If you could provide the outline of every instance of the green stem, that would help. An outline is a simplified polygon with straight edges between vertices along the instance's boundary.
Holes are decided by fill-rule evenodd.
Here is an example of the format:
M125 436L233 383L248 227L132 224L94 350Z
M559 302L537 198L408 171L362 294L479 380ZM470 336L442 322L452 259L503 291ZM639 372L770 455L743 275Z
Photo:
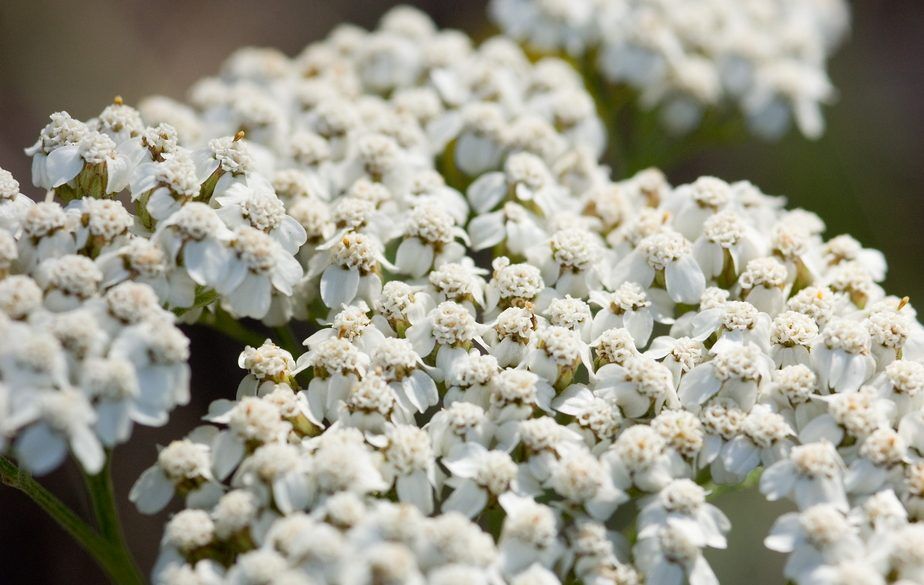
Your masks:
M754 470L746 477L744 481L738 484L727 485L723 484L717 484L709 480L703 487L708 491L708 499L713 500L727 493L742 491L752 488L758 485L762 472L762 467Z
M219 308L213 313L205 311L196 323L205 325L245 345L249 345L255 347L260 347L265 339L263 336L247 327L239 321L230 316L227 312Z
M278 345L296 357L302 352L300 344L293 333L289 325L284 325L273 328L278 339Z
M143 579L126 544L115 499L113 484L111 476L111 463L112 453L108 452L103 469L96 475L83 474L100 533L109 543L113 554L116 558L125 574L124 579L133 579L130 581L119 580L119 583L143 583Z
M100 535L55 496L32 478L26 471L21 469L8 458L0 456L0 483L14 488L22 492L32 500L63 528L94 560L104 571L115 585L141 585L144 581L121 542L114 543Z

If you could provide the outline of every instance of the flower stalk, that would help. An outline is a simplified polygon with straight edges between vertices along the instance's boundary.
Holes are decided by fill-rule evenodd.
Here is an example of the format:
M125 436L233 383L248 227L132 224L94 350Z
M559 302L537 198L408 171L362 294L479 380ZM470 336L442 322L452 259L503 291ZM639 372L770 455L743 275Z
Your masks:
M0 457L0 483L21 491L34 502L53 519L88 553L114 584L122 585L143 584L144 580L125 545L115 506L108 460L103 470L95 476L86 475L89 492L100 530L96 531L73 511L39 483L27 472L5 457Z

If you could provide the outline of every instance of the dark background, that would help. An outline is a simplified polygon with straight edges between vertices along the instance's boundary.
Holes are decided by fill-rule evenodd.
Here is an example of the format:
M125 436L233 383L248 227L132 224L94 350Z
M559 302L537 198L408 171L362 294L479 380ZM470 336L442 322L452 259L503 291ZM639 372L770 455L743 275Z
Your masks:
M337 23L348 21L369 27L395 2L366 0L161 0L156 2L136 0L0 0L0 165L14 173L28 194L29 162L21 150L35 140L49 113L63 108L82 120L97 114L118 93L130 104L153 92L181 98L191 82L216 71L223 57L242 45L275 46L293 55L309 42L320 39ZM921 239L924 204L924 56L924 2L909 0L865 0L855 3L853 34L831 63L830 73L841 96L826 112L829 128L822 139L812 143L794 135L776 143L756 143L703 153L669 176L675 184L708 173L728 179L749 179L769 193L789 195L791 205L818 211L828 224L828 236L849 232L867 245L884 250L891 266L886 289L924 304ZM191 330L194 402L174 412L168 427L159 429L136 428L131 442L115 452L115 479L128 539L146 573L153 562L166 513L152 518L139 515L125 498L135 478L155 460L155 444L163 444L194 427L212 399L232 396L242 375L235 365L240 347L204 330ZM103 576L73 542L23 496L0 485L0 585L83 583L105 583ZM722 583L781 584L782 556L762 549L761 542L780 507L767 505L754 492L723 496L719 502L735 523L728 550L709 555ZM440 25L464 29L477 37L488 33L483 0L432 0L409 2L425 9ZM78 511L86 511L79 472L69 464L41 481Z

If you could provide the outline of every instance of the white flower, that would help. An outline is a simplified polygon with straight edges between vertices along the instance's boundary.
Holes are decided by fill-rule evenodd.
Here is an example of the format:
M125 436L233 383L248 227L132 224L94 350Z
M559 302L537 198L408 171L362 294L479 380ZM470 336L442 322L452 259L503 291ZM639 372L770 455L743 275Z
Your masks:
M771 257L753 259L747 263L744 271L740 274L738 282L742 289L741 296L763 312L773 315L779 312L785 303L789 276L785 265L775 258Z
M241 225L248 225L269 235L289 254L294 254L307 239L307 232L296 219L285 213L285 206L278 198L269 182L258 176L252 176L247 181L233 184L223 195L213 198L220 206L218 214L232 230Z
M776 521L769 536L765 540L765 545L773 551L791 553L783 574L801 583L808 572L824 564L833 564L847 560L858 560L863 558L865 546L855 529L836 505L822 503L798 512L785 514Z
M238 367L248 371L248 375L240 383L237 390L238 397L246 395L262 395L266 393L264 389L271 390L272 385L289 381L297 365L292 354L276 345L268 338L260 347L245 346L238 359Z
M676 525L668 524L659 528L654 535L639 540L634 549L634 554L638 567L648 575L646 582L651 585L680 585L687 582L691 585L710 585L717 584L718 580L702 554L701 549L706 544L700 535Z
M438 403L439 397L436 385L433 379L427 372L421 359L409 341L396 338L386 338L371 352L371 365L384 379L395 392L403 407L409 412L415 411L421 413Z
M212 441L213 473L217 479L225 479L238 465L245 456L248 445L258 445L283 441L291 428L291 424L284 420L278 407L270 401L255 397L244 397L241 401L228 408L223 403L215 403L207 419L213 422L227 424L229 428L218 433Z
M630 418L642 418L650 412L656 414L664 408L677 408L680 404L674 386L672 374L668 368L649 358L638 356L627 359L622 366L614 363L605 365L596 372L597 383L596 389L600 396L612 400Z
M562 196L561 188L556 185L545 163L537 156L525 152L514 154L508 157L504 164L504 172L488 173L480 176L468 189L467 195L472 208L476 214L486 213L494 209L503 201L508 198L526 206L533 205L538 207L545 216L551 213Z
M665 231L644 238L637 247L616 266L609 282L614 285L628 281L635 282L644 287L648 287L655 284L665 288L670 298L676 302L691 303L697 302L705 289L705 277L693 255L693 246L680 233Z
M207 548L214 540L214 524L207 511L189 509L181 511L172 517L166 525L161 544L162 548L152 572L155 580L159 579L161 575L177 569L185 564L187 556L192 557L196 552Z
M640 528L639 537L643 539L657 534L662 527L673 526L687 533L700 533L696 540L707 546L715 548L725 548L726 544L725 534L730 528L730 522L719 509L705 501L706 491L690 479L677 479L663 488L652 501L641 510L638 521Z
M0 306L5 316L11 319L25 319L34 311L42 306L43 300L43 291L32 278L22 275L11 275L0 281Z
M818 327L815 321L807 315L793 311L783 311L776 316L773 322L771 332L771 356L779 367L783 368L799 364L812 365L810 350L818 336Z
M364 375L369 364L369 357L347 340L335 336L322 341L298 358L298 367L296 372L312 366L314 375L306 391L313 420L317 424L326 419L330 421L336 421L339 402L345 400L350 389Z
M408 218L403 239L396 253L395 264L400 272L416 277L424 276L431 268L449 262L456 261L464 255L464 248L456 239L468 240L468 236L464 230L456 226L451 215L440 207L421 203L412 210Z
M506 514L499 542L500 561L503 573L509 575L516 574L526 567L533 566L525 572L534 572L539 567L551 567L561 552L561 545L558 541L558 521L552 509L529 499L506 493L498 499Z
M434 299L439 302L450 300L464 305L474 314L478 313L476 308L484 305L484 290L485 284L482 276L486 271L476 267L470 262L447 262L431 271L428 278Z
M20 185L9 171L0 168L0 227L15 235L19 231L22 220L28 208L34 205L33 200L20 192Z
M399 501L412 504L425 514L430 514L433 510L433 485L435 481L435 464L428 434L414 425L396 425L388 430L386 434L387 442L382 451L385 457L384 476L394 482ZM444 503L445 510L453 509L447 499Z
M351 303L358 297L370 303L376 303L382 290L382 282L380 274L381 266L392 267L383 256L381 243L373 236L357 232L347 232L316 248L321 252L310 260L308 277L312 278L320 274L320 291L323 302L330 308L336 308Z
M256 162L253 155L251 145L243 139L244 133L240 132L236 135L216 138L208 142L207 148L196 150L192 154L198 180L203 186L200 195L206 202L212 197L221 197L233 184L246 180L247 176L255 170Z
M444 301L428 313L426 317L409 327L406 334L420 357L428 358L436 349L435 364L443 376L449 376L454 367L455 362L472 346L472 342L478 340L480 327L470 312L463 306L452 301Z
M827 413L817 416L800 430L799 435L802 443L824 440L836 446L841 445L845 438L861 439L878 429L888 426L887 405L883 400L877 398L874 391L866 386L854 393L822 396L816 399L827 403Z
M372 374L367 374L364 378L351 388L349 393L344 402L340 403L340 409L337 421L345 426L359 429L367 435L367 440L374 443L381 442L380 436L387 432L389 423L409 423L411 410L399 403L395 391L379 376Z
M469 222L467 230L471 239L471 246L473 250L482 250L494 246L501 245L512 254L523 255L529 250L545 241L548 235L541 225L541 220L534 214L519 204L512 202L506 202L500 210L479 214Z
M213 286L224 277L228 263L228 253L221 240L228 238L229 232L214 210L201 202L192 202L185 205L158 225L157 231L151 238L163 248L171 262L180 261L192 279L198 284L204 286Z
M764 251L764 245L759 233L746 223L738 213L726 209L708 217L703 224L701 234L694 244L694 254L708 281L715 279L720 282L733 282L749 263L759 257Z
M907 460L907 447L900 434L890 428L880 428L869 434L862 443L859 452L860 457L851 463L845 476L845 487L849 493L875 493L890 483L898 484L903 471L903 465Z
M362 495L387 489L389 483L383 478L372 452L363 441L363 435L354 429L339 429L335 431L329 431L314 439L307 475L310 492L319 497L329 496L344 491Z
M24 270L31 271L43 260L53 258L76 251L75 231L72 221L58 203L51 201L37 203L27 209L20 222L21 236L19 240L18 263Z
M534 264L541 267L543 279L548 286L553 286L559 293L583 298L587 296L592 289L599 288L601 279L600 264L601 245L597 237L591 232L578 228L559 230L551 236L545 245L535 252Z
M373 318L373 322L387 335L403 336L409 326L425 316L430 306L431 299L423 290L411 286L401 281L390 281L382 288L381 295L377 302L373 305L377 313Z
M485 171L493 169L499 165L505 144L506 122L501 110L497 105L488 103L473 103L466 106L462 113L462 126L456 139L454 162L462 172L470 176L477 176Z
M712 336L717 338L711 349L711 353L719 353L732 346L753 345L766 353L769 349L767 340L770 336L771 320L769 315L760 312L750 303L742 301L725 301L714 307L706 308L692 318L690 322L691 336L698 340L704 341Z
M459 400L463 400L487 408L494 379L501 370L497 359L491 355L482 355L476 351L471 351L465 356L460 355L452 370L448 374L445 380L448 390L444 398L445 404L450 405Z
M191 306L195 299L195 282L190 278L185 270L170 266L166 254L158 244L144 238L133 238L124 245L104 253L97 257L96 262L103 276L101 285L104 289L129 279L149 286L155 291L162 302L172 307L186 308Z
M222 274L211 284L224 298L224 304L232 314L260 319L266 317L270 311L274 293L290 297L293 293L293 287L303 274L301 266L282 246L265 233L248 226L239 226L228 238L226 254L230 256Z
M196 173L196 168L190 153L182 149L178 149L161 160L142 163L135 170L129 187L133 201L144 208L144 212L157 222L165 219L177 211L185 204L195 199L200 193L200 180Z
M668 336L661 336L653 340L649 348L644 355L653 359L659 360L672 372L675 386L679 383L680 379L703 361L706 356L705 348L702 342L686 336L675 338Z
M645 491L657 491L663 488L683 465L682 460L667 448L667 442L659 433L647 425L637 424L626 429L622 432L604 458L610 462L614 482L620 489L627 489L633 485Z
M436 413L425 427L430 434L434 452L438 456L445 457L459 444L471 442L476 442L483 445L487 443L488 433L488 422L483 408L475 404L468 402L459 401Z
M830 443L824 441L794 447L788 458L777 462L764 471L760 480L760 490L771 501L786 497L793 499L799 508L803 510L817 504L830 504L840 509L847 509L847 503L843 484L844 462Z
M133 486L128 497L137 507L139 511L145 514L155 514L167 505L177 491L188 495L194 501L196 493L205 494L210 488L209 482L213 481L209 443L214 434L215 428L201 427L185 439L173 441L158 452L157 463L143 472Z
M232 486L244 489L254 494L263 507L272 502L282 513L290 513L302 509L309 503L311 496L310 484L307 474L308 462L302 453L294 446L283 443L268 443L258 447L248 456L242 460L231 481Z
M524 308L528 304L541 303L539 296L544 292L545 286L539 269L529 264L511 264L508 257L497 257L492 261L493 275L485 290L485 311L491 315L495 309L504 309L514 307Z
M842 318L832 320L826 324L812 350L813 363L823 388L829 388L837 392L854 392L875 372L875 363L870 354L870 335L862 323Z
M612 470L606 460L598 459L589 452L579 447L562 453L562 457L550 465L548 478L544 485L559 495L563 500L560 504L564 509L575 509L598 521L604 522L612 515L619 505L627 500L628 496L614 483Z
M113 340L109 357L125 359L133 364L138 382L139 396L133 401L134 419L148 425L159 425L166 422L166 413L175 406L186 404L189 400L189 341L180 330L167 320L159 319L144 319L127 327ZM126 301L137 300L127 295Z
M62 462L70 449L88 474L95 475L101 470L105 460L105 455L99 440L94 433L92 427L97 417L90 404L83 394L73 390L48 391L38 396L34 414L25 423L32 423L16 438L15 449L17 459L34 474L41 475L50 472Z
M78 154L77 147L83 137L91 131L83 122L72 118L67 112L55 112L50 117L50 121L42 130L38 140L33 146L26 150L26 154L32 157L32 181L35 186L46 189L52 189L67 181L58 182L62 178L58 175L70 175L71 179L82 169L83 163L76 156L64 157L65 154ZM49 165L48 156L56 150L68 146L68 151L57 157L57 161ZM71 175L72 168L63 169L59 163L64 162L64 158L70 158L71 167L77 166L76 170Z
M523 420L529 417L535 408L539 408L547 412L551 412L551 401L555 393L554 388L548 382L531 372L518 369L504 369L494 377L490 386L490 403L489 416L497 423L502 424L509 421Z
M591 372L590 353L589 346L581 340L577 333L564 327L552 325L541 329L537 332L535 344L526 357L526 366L529 370L538 374L557 388L563 388L568 385L578 372L579 367L583 364L587 371Z
M502 451L488 451L478 443L460 444L442 462L453 475L446 482L455 489L443 503L444 510L459 512L471 518L479 514L487 504L490 498L497 498L506 493L516 491L517 465L508 454Z
M722 451L711 467L712 478L718 483L729 484L739 483L744 480L748 474L759 466L766 468L787 456L792 446L791 438L795 433L782 415L772 412L766 405L755 405L744 419L741 426L742 434L733 438L722 447Z
M36 268L36 282L45 290L45 305L49 310L57 312L76 308L98 292L99 286L102 279L102 275L97 266L87 257L76 255L67 255L45 260Z
M729 345L718 352L712 360L695 367L681 379L678 395L684 406L694 410L715 396L732 399L743 409L750 409L756 402L761 386L769 380L773 365L770 359L755 346L750 345Z
M590 292L590 302L602 308L594 317L591 336L596 339L612 328L625 328L632 336L637 346L643 347L647 345L650 338L655 320L661 322L669 312L669 307L660 302L656 295L650 300L642 287L633 282L624 282L612 294L594 290Z
M499 365L503 367L516 367L524 362L533 343L534 336L539 326L537 318L529 308L509 307L501 312L491 324L491 328L485 332L484 337L489 347L490 353L496 358Z
M131 174L138 161L131 151L117 144L107 135L94 130L90 130L81 136L77 143L60 146L49 152L45 161L45 180L48 188L57 188L76 180L77 192L99 197L122 191L128 186Z

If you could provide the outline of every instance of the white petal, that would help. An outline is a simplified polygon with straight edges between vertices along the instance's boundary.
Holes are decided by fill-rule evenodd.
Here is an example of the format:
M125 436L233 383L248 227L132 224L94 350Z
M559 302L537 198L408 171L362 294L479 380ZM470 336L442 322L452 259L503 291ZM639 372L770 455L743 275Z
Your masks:
M395 264L401 272L416 277L421 277L427 272L433 263L434 253L433 248L425 244L415 236L404 240L397 249Z
M102 446L96 436L89 427L79 426L72 430L70 438L71 448L75 456L80 462L87 473L94 475L98 473L102 468L105 461L105 455Z
M680 383L680 387L678 391L679 398L685 407L694 409L705 402L719 391L722 383L714 376L711 364L704 364L696 367L684 376Z
M96 431L101 441L108 447L127 440L131 430L131 419L129 415L129 403L124 400L117 401L105 400L98 404L96 410L97 414Z
M16 443L16 452L17 460L31 472L36 475L42 475L51 471L59 465L65 458L67 454L67 443L61 434L54 432L46 423L38 423L27 428L19 437Z
M52 188L58 187L70 181L80 173L84 166L84 162L80 155L78 145L68 145L56 149L48 154L45 163L45 172Z
M174 486L159 467L155 465L143 472L131 489L128 497L142 514L156 514L167 505L174 495Z
M437 388L433 379L423 371L417 370L412 373L410 377L406 378L403 382L403 386L408 397L418 410L420 412L424 412L431 406L435 405L439 399Z
M345 304L349 304L355 297L358 289L360 278L358 270L345 268L338 266L332 265L323 271L320 281L320 291L323 302L328 308L338 309Z
M224 431L217 435L212 447L212 454L213 460L212 464L214 477L219 480L224 480L238 464L241 460L244 454L245 448L244 444L235 434L230 431Z
M232 262L231 254L222 243L209 237L201 241L188 241L184 247L183 258L186 269L191 278L197 283L204 286L212 286L219 290L226 290L224 281L228 271L228 267Z
M400 501L414 505L424 514L428 515L432 513L433 509L433 489L424 471L419 470L409 475L399 477L396 482L396 490Z
M306 477L301 473L297 472L293 472L276 479L272 484L274 501L284 514L288 514L298 510L304 509L309 504L309 491Z
M489 248L503 241L506 235L503 212L500 211L477 216L470 221L467 229L472 242L472 249L476 251Z
M692 256L686 256L675 262L668 265L665 269L666 288L671 298L677 302L693 304L699 301L705 289L705 276Z
M263 318L269 310L271 302L271 284L269 279L262 275L248 274L239 286L229 295L228 300L232 312L238 316L251 317L257 319Z
M706 560L703 556L699 556L695 561L689 576L689 585L719 585L719 581Z
M774 501L786 496L792 491L796 478L791 462L785 460L775 464L763 471L760 480L760 491L766 496L768 500Z
M806 425L799 433L800 442L804 444L817 442L825 440L834 445L838 445L842 440L844 435L844 431L830 414L824 414L815 418Z
M482 511L487 503L488 498L486 490L477 486L473 481L465 479L445 501L442 507L443 512L454 511L459 512L468 517L472 518Z
M453 448L447 457L443 459L443 464L451 471L454 476L465 478L470 478L474 476L477 471L479 459L487 452L483 446L477 443L460 443Z
M756 446L743 436L737 436L730 441L723 450L722 457L722 461L726 469L737 476L742 478L759 465L760 461L760 451Z
M504 173L498 172L492 173L484 174L471 184L467 191L467 196L473 210L477 214L482 214L492 209L498 205L503 198L506 192L506 181Z

